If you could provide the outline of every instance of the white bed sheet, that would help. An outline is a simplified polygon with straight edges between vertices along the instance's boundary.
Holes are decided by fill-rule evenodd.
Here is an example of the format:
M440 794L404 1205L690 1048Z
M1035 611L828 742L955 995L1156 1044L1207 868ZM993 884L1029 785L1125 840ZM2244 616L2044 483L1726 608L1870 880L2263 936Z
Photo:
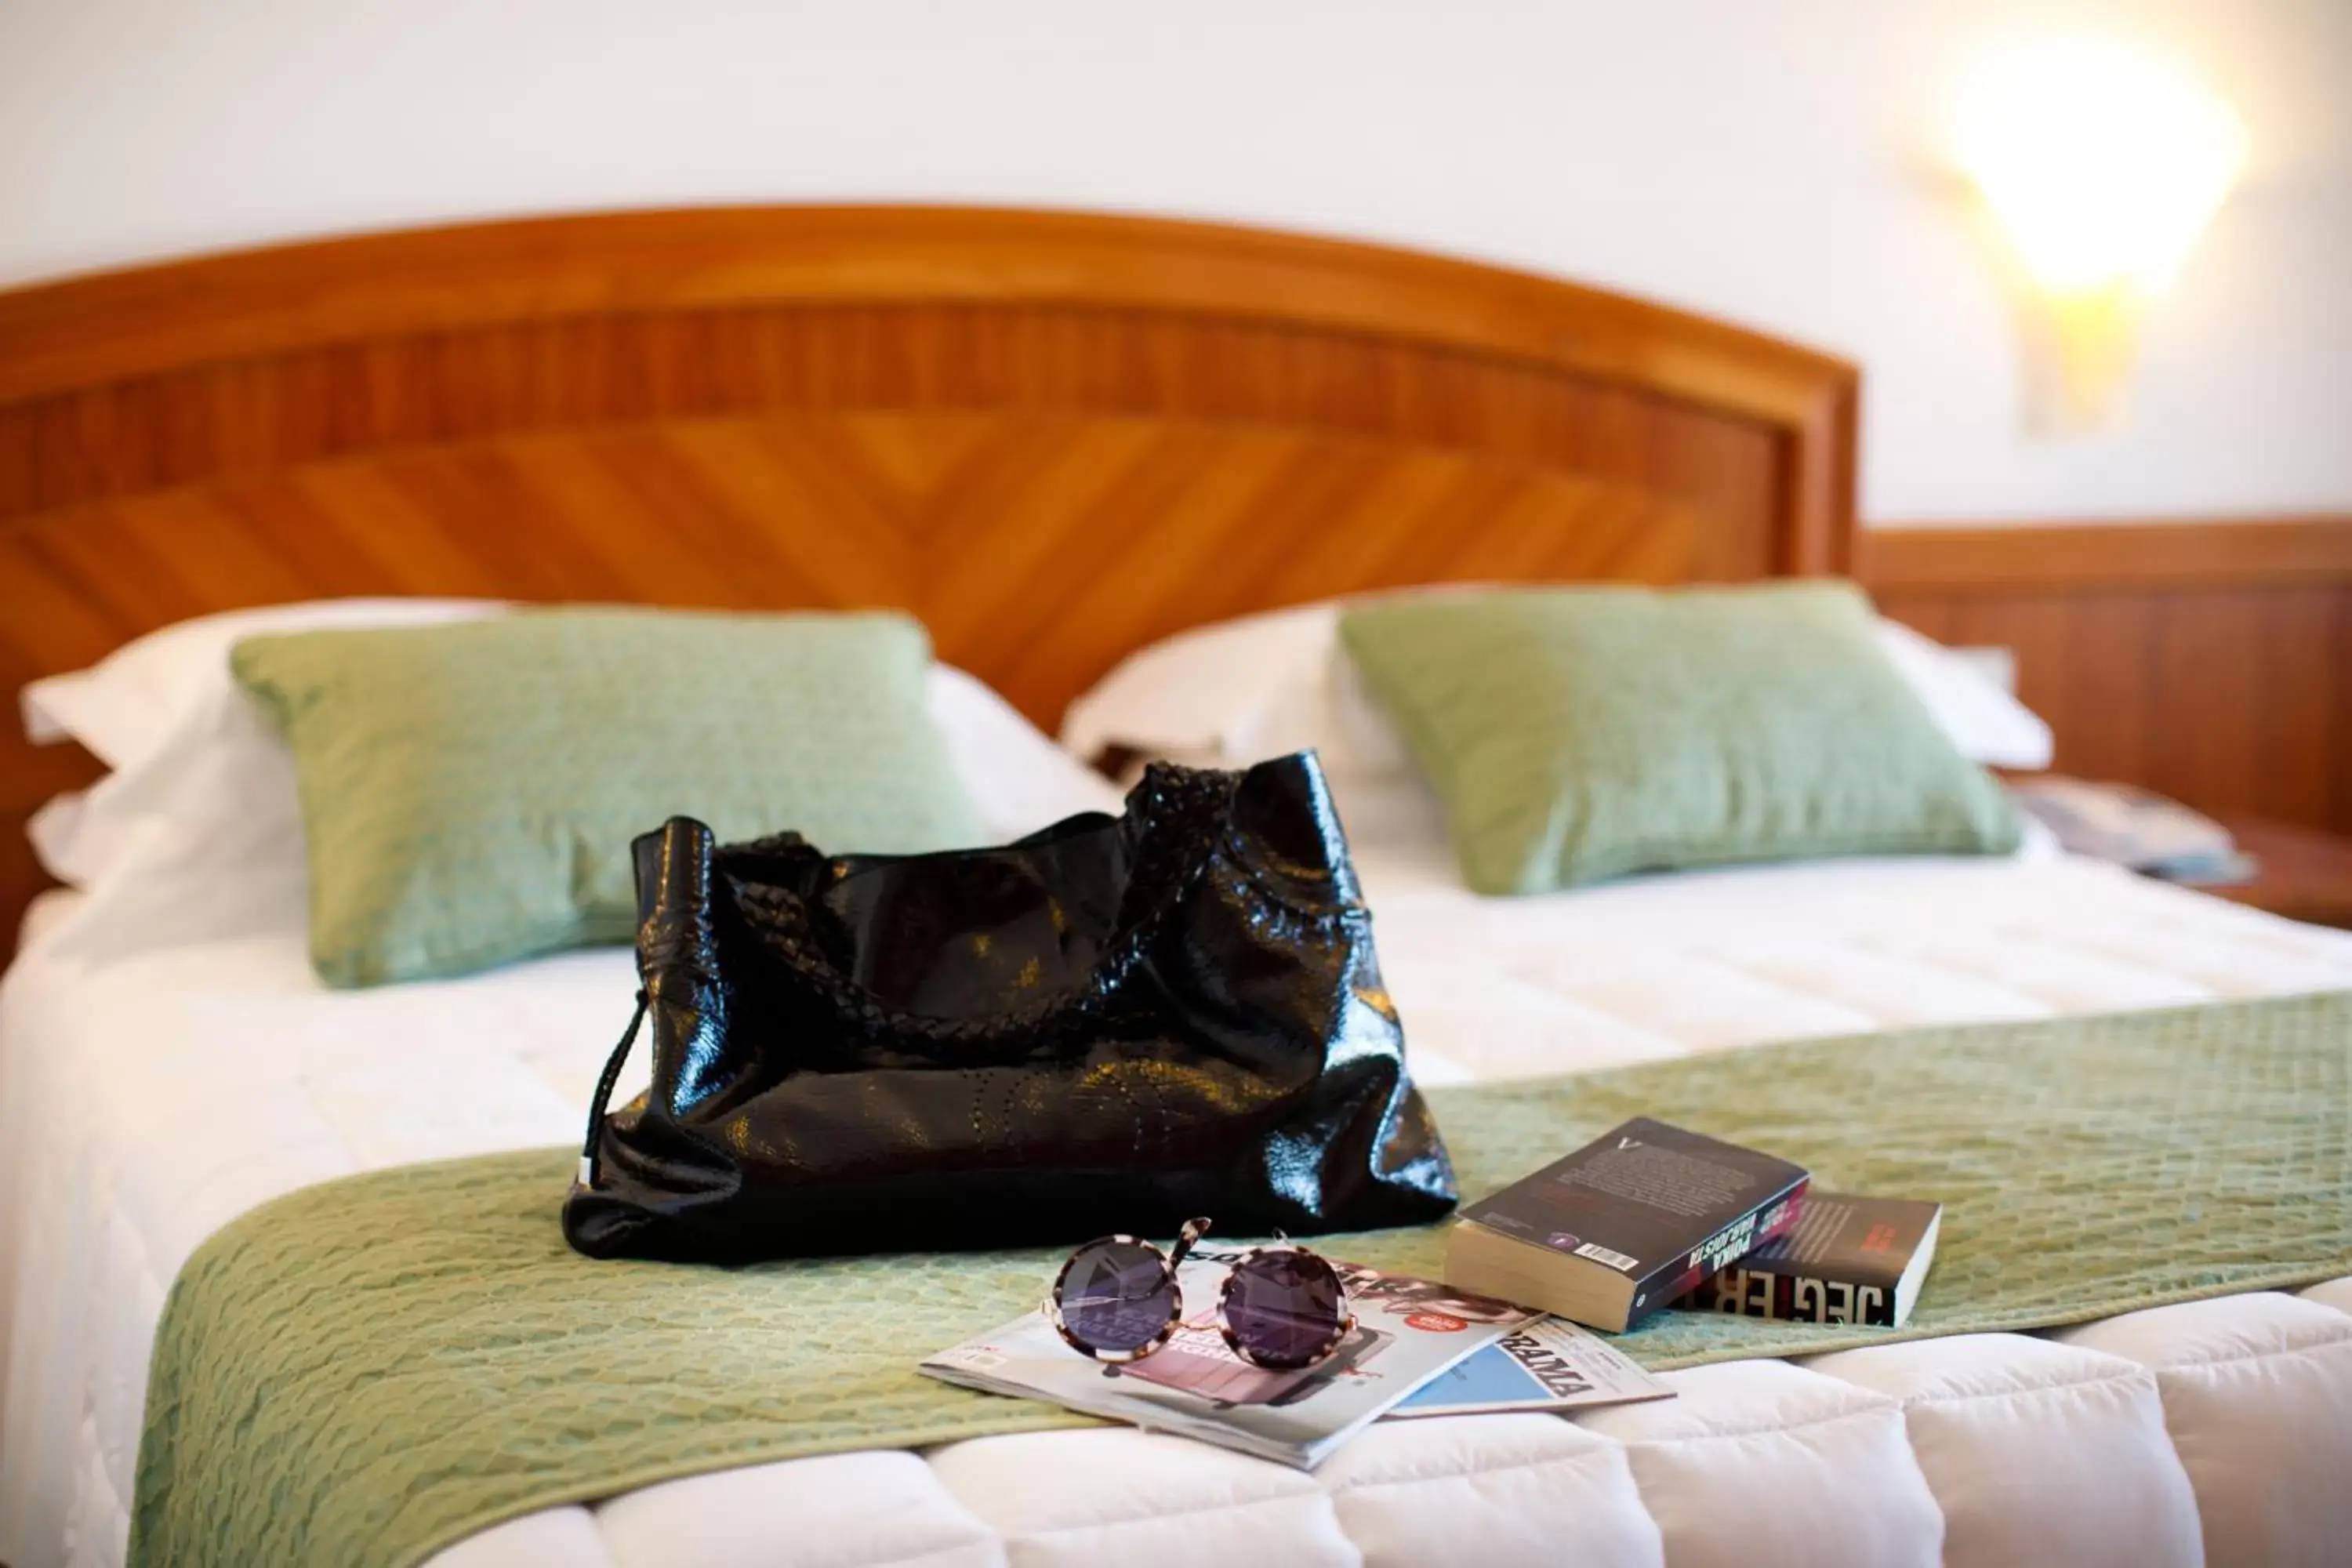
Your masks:
M928 1452L841 1455L716 1474L511 1521L445 1552L444 1568L529 1563L654 1565L1141 1563L1702 1563L2344 1562L2352 1551L2352 1279L2292 1295L2266 1292L2138 1313L2050 1336L1979 1335L1672 1373L1681 1399L1583 1417L1487 1416L1377 1428L1311 1477L1170 1437L1108 1429L981 1439ZM46 952L38 929L0 991L0 1300L9 1341L0 1394L0 1559L20 1568L112 1564L122 1558L149 1347L169 1279L210 1231L257 1203L320 1179L410 1161L569 1142L634 987L625 952L580 952L464 980L336 995L315 985L296 934L165 951L99 965ZM1683 875L1508 904L1471 899L1436 855L1362 853L1381 953L1424 1082L1551 1073L1811 1035L2352 987L2352 935L2300 927L2074 859L1854 861Z

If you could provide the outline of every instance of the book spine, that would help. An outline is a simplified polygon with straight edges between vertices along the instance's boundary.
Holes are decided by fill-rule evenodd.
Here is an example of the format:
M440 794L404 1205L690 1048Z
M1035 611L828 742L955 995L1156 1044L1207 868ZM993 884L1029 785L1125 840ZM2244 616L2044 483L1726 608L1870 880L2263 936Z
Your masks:
M1806 1274L1781 1274L1735 1266L1723 1269L1703 1288L1694 1304L1703 1309L1763 1319L1827 1324L1832 1323L1895 1327L1895 1290L1889 1286L1833 1279Z
M1793 1229L1800 1215L1809 1180L1801 1179L1786 1191L1759 1205L1712 1236L1685 1258L1654 1274L1636 1289L1635 1320L1686 1296L1735 1260Z

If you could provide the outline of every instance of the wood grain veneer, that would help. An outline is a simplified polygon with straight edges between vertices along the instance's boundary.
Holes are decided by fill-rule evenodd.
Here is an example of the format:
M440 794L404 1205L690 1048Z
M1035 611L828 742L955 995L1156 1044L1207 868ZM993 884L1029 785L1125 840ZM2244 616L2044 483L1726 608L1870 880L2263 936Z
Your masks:
M184 261L0 294L0 687L87 664L142 632L206 611L335 595L402 593L780 607L897 605L926 619L943 656L983 676L1045 724L1124 652L1187 625L1357 588L1464 579L1726 580L1847 570L1852 558L1856 372L1839 360L1660 306L1518 272L1346 242L1159 219L942 208L833 207L633 213L399 232ZM71 749L32 749L0 739L0 933L37 881L20 834L28 809L94 771Z
M1864 574L1874 587L1889 593L1917 591L1975 596L2039 590L2115 590L2133 586L2180 589L2336 584L2352 576L2352 514L2308 514L2285 516L2186 518L2151 521L2068 521L1990 524L1882 525L1868 531L1859 550Z
M1885 612L1948 644L2003 645L2016 652L2020 697L2053 725L2059 772L2138 784L2220 816L2249 816L2352 835L2352 516L2317 516L2272 520L2218 520L2089 525L1873 529L1864 538L1862 572Z
M2352 930L2352 837L2255 818L2223 818L2239 848L2257 861L2258 872L2247 882L2210 889L2221 898L2307 922Z

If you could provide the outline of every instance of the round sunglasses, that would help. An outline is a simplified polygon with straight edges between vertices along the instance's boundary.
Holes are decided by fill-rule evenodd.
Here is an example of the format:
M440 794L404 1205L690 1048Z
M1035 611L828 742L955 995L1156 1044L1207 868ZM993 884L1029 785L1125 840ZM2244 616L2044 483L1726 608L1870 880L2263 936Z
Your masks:
M1212 1223L1206 1217L1188 1220L1170 1251L1124 1234L1091 1241L1073 1252L1055 1278L1047 1309L1055 1328L1069 1345L1092 1358L1117 1364L1137 1361L1166 1346L1180 1327L1208 1328L1213 1322L1185 1323L1177 1269ZM1276 1244L1250 1249L1234 1263L1220 1292L1213 1323L1234 1354L1252 1365L1271 1370L1304 1370L1329 1358L1356 1325L1345 1286L1333 1266L1313 1252L1290 1244L1277 1233Z

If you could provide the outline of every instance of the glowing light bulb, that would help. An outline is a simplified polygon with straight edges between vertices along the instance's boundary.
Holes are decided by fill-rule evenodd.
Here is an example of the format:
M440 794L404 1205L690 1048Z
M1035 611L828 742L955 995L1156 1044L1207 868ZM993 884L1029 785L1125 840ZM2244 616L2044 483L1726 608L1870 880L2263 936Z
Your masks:
M1954 130L1954 150L2042 300L2031 325L2027 424L2042 434L2076 435L2117 427L2137 353L2138 325L2148 302L2168 284L2236 178L2245 154L2245 131L2231 109L2180 69L2123 44L2077 39L2043 41L1988 60L1969 83Z
M2032 279L2055 295L2081 295L2122 290L2146 298L2168 284L2234 181L2244 158L2245 132L2231 110L2179 68L2123 45L2078 40L2021 51L1989 62L1968 93L1955 137L1959 163L1982 194Z

